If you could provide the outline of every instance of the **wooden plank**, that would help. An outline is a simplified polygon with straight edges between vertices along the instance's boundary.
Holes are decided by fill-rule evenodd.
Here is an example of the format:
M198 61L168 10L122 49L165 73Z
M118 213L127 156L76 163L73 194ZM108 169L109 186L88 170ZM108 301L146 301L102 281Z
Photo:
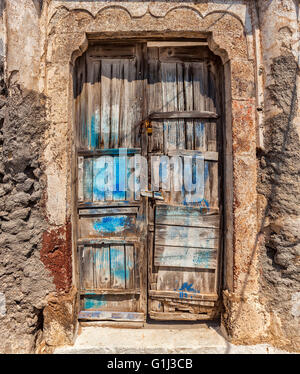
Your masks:
M125 201L106 201L108 202L103 201L85 202L78 202L78 208L81 209L95 208L114 207L136 207L140 206L140 202L124 200Z
M111 94L112 96L111 88L112 68L110 60L106 61L104 59L101 63L101 136L100 138L101 148L110 148L109 144L110 144L110 131L111 115Z
M107 149L90 150L80 149L78 150L78 154L81 156L95 156L112 155L110 156L123 154L127 155L140 154L141 152L141 148L119 148L111 149L109 148Z
M93 201L93 159L91 158L85 158L83 162L83 197L84 201Z
M202 313L203 314L195 314L182 312L160 312L150 311L149 315L151 319L160 320L170 321L175 320L183 320L190 321L203 320L207 320L212 319L210 315Z
M134 329L143 328L144 326L144 322L120 321L97 321L91 322L93 321L84 322L86 321L81 321L79 326L86 327L105 327L121 329Z
M161 72L162 92L163 110L169 113L169 111L175 111L177 108L177 98L176 75L176 64L172 63L161 63ZM176 130L178 123L177 121L170 121L166 120L164 123L164 152L177 148L176 143Z
M120 157L116 156L113 159L113 182L114 180L113 200L116 201L125 200L126 198L126 177L125 173L126 167L126 159L125 155Z
M125 261L124 246L110 245L110 268L111 284L111 288L125 288Z
M162 246L156 245L155 249L154 264L156 266L163 266L174 267L212 269L216 269L217 263L217 250L213 249L197 248L184 247Z
M193 63L193 89L194 109L198 111L204 111L205 109L204 100L205 102L204 95L206 94L204 85L203 83L206 78L204 74L203 67L205 63ZM194 120L194 137L195 135L194 148L195 150L206 151L205 134L205 125L203 121L202 122L199 118Z
M185 291L183 295L179 295L181 291L171 291L153 290L149 290L149 296L155 298L167 298L176 299L181 297L184 299L191 299L191 295L193 300L217 301L219 297L218 294L214 293L208 294L197 293Z
M123 245L139 243L140 239L136 237L132 236L133 237L128 237L128 239L118 238L120 237L112 238L114 237L106 238L84 238L78 239L78 245L87 245L85 246L94 245L111 245L109 244L118 245Z
M89 47L89 56L93 58L99 58L99 57L104 59L106 58L110 59L114 58L118 59L122 58L127 59L134 58L135 56L135 44L115 43L109 43L102 42L101 45L94 45Z
M220 223L220 218L218 214L212 215L203 215L199 208L187 207L177 207L165 205L156 206L155 219L156 224L165 225L186 226L197 227L218 228Z
M157 111L162 111L162 93L161 74L160 63L158 60L158 48L148 48L148 55L149 59L148 64L148 111L150 113ZM164 145L163 124L158 121L153 120L151 121L152 127L152 136L148 137L148 147L149 152L162 152Z
M98 311L80 311L78 318L80 319L91 320L107 320L128 321L138 321L143 322L144 320L144 313L128 312Z
M126 245L125 248L125 285L126 289L134 289L135 287L135 265L134 246L132 245Z
M84 209L80 209L79 212L79 216L86 216L103 215L107 216L108 215L112 215L117 214L115 215L124 214L122 215L129 214L137 214L138 212L138 207L125 207L123 208L112 208Z
M185 96L184 94L185 100L185 113L192 113L194 109L193 96L193 89L192 64L190 63L185 63L184 66L184 88ZM186 119L185 124L185 148L189 150L193 150L194 148L194 131L193 120Z
M93 268L94 254L94 250L92 246L85 246L81 252L80 265L81 265L80 269L81 281L81 289L93 289L94 287L94 279Z
M217 113L213 112L205 111L168 111L164 112L152 112L149 116L150 119L180 119L184 118L191 119L204 119L209 118L216 119L219 117Z
M78 188L77 186L78 194L78 201L82 201L84 200L83 183L83 178L84 158L82 157L78 157Z
M114 289L110 288L104 289L100 288L102 289L97 289L80 291L80 295L105 295L109 294L114 295L138 295L140 294L140 290L138 289Z
M94 290L96 289L103 288L105 289L110 288L110 260L109 247L108 245L106 246L102 246L94 249L95 253L94 254ZM92 293L95 294L95 292Z
M160 61L165 62L178 62L189 61L187 62L194 61L202 61L209 58L213 56L211 51L207 47L203 46L175 46L173 47L169 46L164 47L160 47Z
M173 150L168 152L168 156L197 156L201 157L201 156L205 159L203 160L212 161L218 161L219 157L219 156L218 152L213 152L209 151L203 152L191 150L186 150L182 149L184 150Z
M164 246L165 245L178 246L194 248L217 248L218 245L219 229L211 228L204 228L192 227L178 226L156 225L155 240L156 245Z
M123 67L122 60L116 60L112 62L112 69L111 92L111 101L110 103L111 107L110 130L110 148L119 148L119 129L120 107L120 96L122 79Z

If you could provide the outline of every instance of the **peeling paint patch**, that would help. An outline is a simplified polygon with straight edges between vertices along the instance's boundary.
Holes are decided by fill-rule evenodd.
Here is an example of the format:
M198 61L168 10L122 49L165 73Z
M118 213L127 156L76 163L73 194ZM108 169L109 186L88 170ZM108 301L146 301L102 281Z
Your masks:
M41 253L41 261L43 262L47 269L49 269L53 277L54 283L57 290L67 291L71 288L72 280L72 264L71 241L71 224L69 223L62 227L56 228L43 233L43 243Z

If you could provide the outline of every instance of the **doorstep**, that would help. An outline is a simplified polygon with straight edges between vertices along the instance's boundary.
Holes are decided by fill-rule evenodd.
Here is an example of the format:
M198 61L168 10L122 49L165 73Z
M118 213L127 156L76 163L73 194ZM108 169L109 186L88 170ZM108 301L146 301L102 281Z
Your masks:
M65 346L56 348L54 354L240 354L247 353L245 354L289 353L275 348L266 344L262 344L251 346L239 346L231 344L221 335L219 326L200 323L201 324L145 324L143 328L130 328L126 327L122 328L97 326L97 324L93 323L90 325L85 324L79 327L79 332L77 337L73 346Z

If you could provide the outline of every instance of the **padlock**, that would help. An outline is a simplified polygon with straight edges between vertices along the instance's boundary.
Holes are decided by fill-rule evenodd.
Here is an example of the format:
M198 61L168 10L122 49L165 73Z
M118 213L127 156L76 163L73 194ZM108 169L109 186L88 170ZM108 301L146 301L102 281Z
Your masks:
M150 136L152 135L152 126L151 121L147 120L145 120L145 125L146 131L149 137Z

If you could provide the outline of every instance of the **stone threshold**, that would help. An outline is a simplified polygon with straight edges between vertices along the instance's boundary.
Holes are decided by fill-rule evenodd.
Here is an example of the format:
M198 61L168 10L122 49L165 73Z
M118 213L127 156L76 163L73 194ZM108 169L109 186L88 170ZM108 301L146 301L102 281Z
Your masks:
M102 324L98 325L95 323L84 323L79 326L78 335L73 346L65 346L56 348L53 354L267 354L290 353L273 347L267 344L263 344L248 346L231 344L221 335L220 326L200 323L190 324L166 324L146 323L143 328L113 327L106 327Z

